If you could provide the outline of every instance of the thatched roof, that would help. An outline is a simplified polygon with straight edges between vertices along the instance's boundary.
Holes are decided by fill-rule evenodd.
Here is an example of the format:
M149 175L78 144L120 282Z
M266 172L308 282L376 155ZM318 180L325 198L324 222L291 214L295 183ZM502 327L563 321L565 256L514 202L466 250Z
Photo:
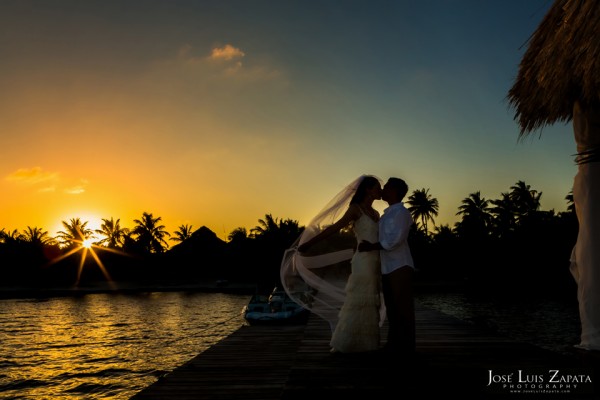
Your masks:
M516 109L515 118L520 126L520 136L524 136L536 130L559 121L567 122L572 119L573 106L576 99L587 105L600 99L600 0L556 0L528 42L528 47L520 63L518 75L507 97L511 106Z

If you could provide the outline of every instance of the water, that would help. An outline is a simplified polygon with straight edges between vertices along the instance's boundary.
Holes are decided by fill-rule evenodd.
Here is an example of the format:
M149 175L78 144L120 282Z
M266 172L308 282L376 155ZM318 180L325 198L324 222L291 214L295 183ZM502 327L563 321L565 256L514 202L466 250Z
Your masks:
M38 399L126 399L155 381L158 377L182 364L239 328L245 323L240 312L251 296L214 293L194 293L165 292L134 295L94 294L71 298L0 300L0 398Z
M160 376L176 368L241 327L244 323L240 312L251 296L230 294L166 292L131 295L92 294L73 298L66 297L41 300L29 299L0 300L0 399L127 399L156 380ZM501 334L559 352L566 352L579 341L579 322L576 302L544 298L516 299L466 295L461 293L426 293L417 295L417 299L424 305L465 320L495 328Z
M458 292L456 293L433 293L417 294L417 300L423 305L475 324L480 324L492 329L498 333L518 341L532 344L558 353L573 355L573 346L579 344L581 328L576 298L562 298L545 295L525 297L521 295L513 297L509 294L504 296L479 294L477 295Z

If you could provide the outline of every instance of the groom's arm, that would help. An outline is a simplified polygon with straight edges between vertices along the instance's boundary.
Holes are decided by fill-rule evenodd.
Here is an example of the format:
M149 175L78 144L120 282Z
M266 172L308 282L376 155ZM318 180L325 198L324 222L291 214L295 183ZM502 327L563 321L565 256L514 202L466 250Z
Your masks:
M370 251L378 250L382 250L383 248L379 242L373 243L364 240L358 245L357 249L359 252Z

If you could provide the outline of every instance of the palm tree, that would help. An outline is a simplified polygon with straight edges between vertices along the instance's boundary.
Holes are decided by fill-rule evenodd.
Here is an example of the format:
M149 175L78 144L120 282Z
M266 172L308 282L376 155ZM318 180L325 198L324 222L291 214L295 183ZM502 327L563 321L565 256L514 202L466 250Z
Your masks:
M53 240L49 235L47 231L43 231L41 228L28 226L22 235L22 239L27 242L34 244L41 245L52 244Z
M438 216L439 205L438 200L429 195L429 189L416 189L408 198L408 204L410 205L408 209L415 220L421 220L424 232L428 235L428 231L427 222L430 221L434 224L434 216Z
M518 181L515 185L511 186L510 198L514 204L515 209L517 216L517 220L520 221L530 215L539 210L540 206L540 200L542 193L532 189L523 181Z
M453 238L454 236L454 232L452 228L447 224L443 224L443 225L435 227L435 241L442 240L446 240L449 238Z
M248 234L246 228L242 227L239 227L235 229L228 235L228 240L229 242L233 242L242 241L248 238Z
M57 238L63 247L71 247L83 244L83 242L92 238L93 232L91 229L87 228L88 221L82 222L80 218L72 218L69 222L65 221L61 221L66 231L58 231Z
M263 236L278 231L279 225L277 218L275 218L270 214L266 214L264 219L259 219L259 225L258 225L250 230L252 237Z
M174 232L175 236L169 239L173 241L183 242L191 237L193 232L193 228L192 225L185 224L179 226L177 231Z
M565 198L565 199L567 202L567 211L570 212L575 213L575 205L574 201L573 190L571 190Z
M137 224L133 229L131 233L137 236L137 240L146 251L152 253L162 253L168 245L164 237L171 235L165 230L165 225L157 225L163 219L159 217L154 218L152 213L144 212L140 220L137 219L133 222Z
M516 225L516 209L515 204L511 197L510 193L503 192L500 199L491 200L490 202L493 206L490 212L493 214L493 222L494 228L497 230L498 238L509 232L514 230Z
M18 241L23 239L22 234L20 234L18 230L14 229L13 231L9 231L5 232L4 227L0 232L0 240L4 243L14 243Z
M101 226L95 232L104 237L96 243L113 249L121 247L123 245L125 238L129 231L129 229L120 227L120 219L114 220L112 216L109 220L104 218L103 217Z
M462 220L458 223L456 225L457 230L469 236L480 236L487 233L487 227L489 226L491 219L491 215L489 211L489 201L481 196L480 190L476 192L472 193L467 198L463 199L458 211L455 215L462 215Z

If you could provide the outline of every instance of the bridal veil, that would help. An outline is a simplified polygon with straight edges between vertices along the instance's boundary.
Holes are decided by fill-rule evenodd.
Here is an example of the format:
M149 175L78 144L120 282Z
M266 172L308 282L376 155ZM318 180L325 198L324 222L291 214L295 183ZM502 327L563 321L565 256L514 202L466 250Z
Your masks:
M280 271L281 282L285 290L294 301L329 322L331 330L334 330L338 320L338 314L345 299L345 287L351 271L351 261L357 245L355 236L350 226L312 246L308 252L301 254L297 250L299 246L315 236L328 226L334 224L347 211L351 200L362 180L369 175L362 175L344 188L311 220L302 233L289 249L284 254ZM385 315L382 309L382 316Z

